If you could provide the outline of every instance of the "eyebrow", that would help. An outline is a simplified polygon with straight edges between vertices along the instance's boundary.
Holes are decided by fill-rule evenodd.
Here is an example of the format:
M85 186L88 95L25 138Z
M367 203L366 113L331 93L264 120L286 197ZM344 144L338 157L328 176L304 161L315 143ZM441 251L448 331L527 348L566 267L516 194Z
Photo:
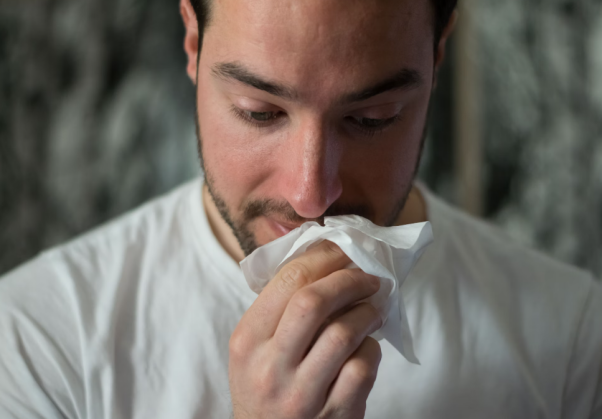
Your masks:
M385 92L397 90L410 90L419 87L423 82L423 78L418 71L411 69L402 69L391 77L362 90L347 95L343 98L342 103L350 103L363 101Z
M227 80L235 80L249 86L266 92L272 95L280 97L290 101L294 101L298 100L298 94L291 87L275 82L266 80L255 74L239 62L222 62L214 65L211 72L218 77ZM340 101L340 103L351 103L363 101L385 92L402 89L407 90L419 87L423 82L423 78L418 71L406 68L399 71L394 75L367 88L345 95Z
M282 84L277 83L265 80L259 76L252 73L251 71L241 64L237 62L226 62L222 63L218 63L213 66L212 73L216 76L223 79L233 79L252 87L266 92L275 96L281 97L294 102L298 97L294 90Z

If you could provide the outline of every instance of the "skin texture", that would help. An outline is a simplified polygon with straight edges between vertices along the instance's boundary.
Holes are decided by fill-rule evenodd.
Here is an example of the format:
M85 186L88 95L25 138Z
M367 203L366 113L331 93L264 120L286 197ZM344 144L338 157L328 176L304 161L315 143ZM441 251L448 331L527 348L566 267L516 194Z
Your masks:
M205 30L202 51L198 58L198 30L195 14L188 0L181 0L181 11L186 28L185 49L189 60L187 71L197 90L197 115L201 156L206 175L205 206L212 229L225 250L238 262L257 245L266 244L307 220L321 221L324 215L358 213L381 225L403 224L426 220L423 197L411 186L419 158L430 97L437 69L444 57L445 42L455 23L455 14L433 55L433 13L429 1L399 0L214 0L210 24ZM367 336L380 327L380 319L370 304L354 304L378 291L378 282L361 271L344 269L350 260L333 244L325 242L289 264L273 279L240 321L230 341L230 383L235 418L362 418L381 356L378 343ZM417 75L411 85L352 102L345 100L404 71ZM286 97L237 81L217 68L236 68L282 88ZM369 130L374 122L387 122L382 130Z

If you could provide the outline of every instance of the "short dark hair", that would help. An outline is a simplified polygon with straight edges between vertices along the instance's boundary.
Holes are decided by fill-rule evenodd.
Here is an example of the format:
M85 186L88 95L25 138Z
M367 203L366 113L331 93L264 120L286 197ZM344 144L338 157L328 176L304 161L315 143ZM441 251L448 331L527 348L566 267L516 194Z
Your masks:
M445 28L457 4L457 0L431 0L434 8L434 31L435 49L436 49ZM199 51L201 47L204 30L208 22L211 12L211 0L190 0L196 14L199 28Z
M450 19L453 12L456 8L458 0L431 0L433 4L434 10L434 20L435 48L437 47L444 30L449 22Z

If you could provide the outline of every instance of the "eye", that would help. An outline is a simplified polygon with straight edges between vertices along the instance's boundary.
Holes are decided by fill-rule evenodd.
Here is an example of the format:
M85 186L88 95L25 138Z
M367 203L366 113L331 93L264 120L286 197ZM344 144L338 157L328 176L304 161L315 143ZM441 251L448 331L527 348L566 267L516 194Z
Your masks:
M378 119L361 117L353 116L349 116L344 119L348 120L356 128L366 134L371 135L375 134L385 129L400 119L401 115L398 114L390 118Z
M280 112L259 112L243 111L248 117L253 119L257 121L264 122L269 121L276 118L279 113Z
M240 109L240 108L234 106L230 108L234 115L241 119L245 122L250 124L256 127L262 127L270 125L277 120L284 116L284 113L280 111L275 111L259 112Z
M379 128L383 126L387 125L390 119L377 119L357 117L349 117L354 120L356 124L360 125L367 128Z

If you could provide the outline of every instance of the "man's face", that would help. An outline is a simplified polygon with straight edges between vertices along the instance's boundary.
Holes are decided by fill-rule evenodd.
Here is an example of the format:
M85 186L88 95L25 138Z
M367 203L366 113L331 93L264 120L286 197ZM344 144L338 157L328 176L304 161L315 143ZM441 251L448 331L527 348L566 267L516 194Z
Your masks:
M206 29L198 68L197 97L199 132L204 167L210 192L222 215L230 225L246 253L281 236L308 220L320 220L324 215L359 214L380 225L393 225L408 193L418 161L432 87L434 66L433 41L433 13L430 1L396 0L213 0L211 23Z

